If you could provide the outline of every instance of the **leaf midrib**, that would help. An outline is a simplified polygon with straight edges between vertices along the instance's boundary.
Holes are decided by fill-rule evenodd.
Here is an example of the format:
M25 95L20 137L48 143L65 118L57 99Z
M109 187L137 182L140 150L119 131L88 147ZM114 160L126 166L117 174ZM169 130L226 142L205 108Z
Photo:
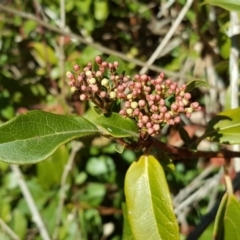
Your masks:
M59 132L52 134L38 135L32 137L20 139L16 139L8 141L4 141L3 143L0 143L0 145L5 143L14 142L30 140L36 140L38 138L53 137L57 135L62 135L66 134L65 135L77 133L76 135L86 132L90 135L93 133L99 133L99 130L97 129L95 130L85 130L69 131Z

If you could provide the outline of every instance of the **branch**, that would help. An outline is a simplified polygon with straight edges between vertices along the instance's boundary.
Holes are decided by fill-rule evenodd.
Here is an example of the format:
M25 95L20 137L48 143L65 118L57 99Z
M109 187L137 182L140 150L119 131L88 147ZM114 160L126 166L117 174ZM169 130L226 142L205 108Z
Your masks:
M230 79L231 99L231 108L235 108L239 107L239 54L240 56L239 47L239 32L234 32L234 30L238 27L240 22L239 18L238 13L234 12L230 12L230 27L231 45L229 61L229 71ZM237 158L233 160L234 166L236 172L240 172L240 163L239 158ZM240 145L233 145L232 148L235 152L240 150Z
M156 59L164 48L165 48L168 42L176 31L176 30L183 19L185 15L189 9L192 4L193 0L188 0L182 10L179 14L177 18L168 32L163 39L158 47L155 51L142 69L141 68L140 74L146 73L147 69L148 71L149 66L151 66Z
M206 158L221 158L228 159L236 157L240 157L240 152L232 151L225 149L221 149L221 150L217 152L207 151L198 151L194 152L188 149L183 148L179 148L168 144L163 143L154 138L151 137L146 140L147 142L148 140L147 146L151 146L151 145L164 151L171 155L175 159L183 158L188 159L201 157Z
M0 217L0 225L4 232L5 232L14 240L20 240L20 239L13 231Z
M36 224L40 233L42 239L45 240L50 240L50 236L49 235L46 227L38 210L35 203L33 198L29 190L21 172L20 168L16 165L10 165L11 169L15 175L20 188L23 195L29 208L32 215L33 220Z
M179 74L180 73L176 73L169 71L168 71L155 65L149 65L145 62L139 60L135 58L128 57L126 54L113 50L112 50L97 43L91 42L76 34L61 28L56 27L51 25L47 22L43 21L40 19L31 14L4 6L0 3L0 10L19 16L23 18L28 19L34 21L40 25L51 31L52 31L64 36L68 36L72 38L76 39L80 42L86 45L88 45L100 51L105 54L112 55L116 56L128 62L134 63L135 64L139 66L146 67L149 69L159 73L162 72L174 78L184 77ZM193 79L187 76L184 76L186 79L190 80Z
M72 168L72 167L74 160L76 154L82 146L82 143L74 141L72 143L72 150L67 163L65 166L61 179L61 183L59 197L59 201L56 212L56 217L55 228L53 234L53 240L58 239L58 236L60 228L62 218L62 214L64 202L66 197L65 195L67 188L67 183L66 185L67 179L67 178Z

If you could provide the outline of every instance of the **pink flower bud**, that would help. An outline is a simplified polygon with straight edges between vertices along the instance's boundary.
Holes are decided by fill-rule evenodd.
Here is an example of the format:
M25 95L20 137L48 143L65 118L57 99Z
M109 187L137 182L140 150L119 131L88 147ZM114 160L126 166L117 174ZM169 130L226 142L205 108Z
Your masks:
M144 108L146 105L146 101L144 100L139 100L138 104L140 108Z
M154 131L155 132L153 128L148 128L147 130L149 135L154 135Z
M191 94L189 93L185 93L184 95L184 99L189 100L191 99Z
M194 109L198 109L199 105L199 103L197 102L193 102L191 105L192 108Z
M97 93L99 89L97 85L92 85L91 88L93 93Z
M151 122L147 122L146 125L147 128L151 128L152 127L152 123Z
M119 113L120 114L124 116L126 116L126 111L122 109L121 109Z
M67 78L72 80L73 78L74 80L74 76L69 70L66 74L66 76Z
M98 65L102 63L102 60L100 56L96 56L95 59L95 61Z
M143 115L142 117L142 121L143 123L147 123L149 119L149 117L147 115Z
M113 64L116 69L118 68L119 64L117 61L114 61Z
M157 132L160 130L160 125L158 124L154 124L153 127L154 131Z
M180 123L181 119L179 116L176 116L174 119L174 122L177 123L175 124Z
M103 98L105 98L107 96L107 92L103 91L100 92L100 97Z
M73 66L74 71L79 71L80 70L80 66L76 64Z
M168 79L165 81L166 86L170 87L171 83L172 85L172 80Z
M134 109L133 114L134 116L138 116L140 112L139 108L135 108L137 109Z
M145 74L143 75L141 75L140 78L141 81L146 82L148 80L148 76Z

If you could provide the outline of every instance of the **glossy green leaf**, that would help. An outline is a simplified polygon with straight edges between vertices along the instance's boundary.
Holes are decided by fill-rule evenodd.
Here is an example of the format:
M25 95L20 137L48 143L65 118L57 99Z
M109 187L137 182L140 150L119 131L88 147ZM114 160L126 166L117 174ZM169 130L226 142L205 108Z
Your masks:
M205 3L207 3L221 7L229 11L235 11L240 12L240 0L205 0L204 4Z
M136 240L146 239L150 240L165 239L172 239L176 240L179 239L179 231L177 222L173 210L171 198L164 172L162 167L156 159L151 155L142 155L138 161L133 162L127 172L125 179L125 188L124 186L127 206L127 214L133 235Z
M222 112L217 115L210 120L207 126L204 136L208 138L212 141L214 141L227 144L239 144L240 142L240 108L235 108L237 109L233 109Z
M228 201L227 203L225 215L224 220L224 239L229 239L240 240L240 229L239 225L240 217L240 204L239 202L234 195L229 195Z
M112 113L107 115L101 115L95 119L94 124L96 124L102 133L108 135L118 138L129 137L138 137L139 135L138 131L138 127L135 121L129 118L122 117L120 114L116 113Z
M205 81L201 80L193 80L186 84L186 90L184 91L189 92L191 92L194 88L198 88L203 87L209 88L209 84Z
M134 239L131 229L130 225L128 220L127 209L126 203L123 203L122 206L124 221L123 231L123 235L122 239L125 240L134 240Z
M215 220L214 224L213 237L214 240L224 240L223 237L224 236L223 233L224 217L226 209L226 207L228 199L228 194L225 194L222 199L219 207L218 210Z
M41 111L31 111L27 113L20 115L8 122L0 126L0 160L5 162L17 164L22 164L35 163L45 159L51 155L60 145L72 139L98 133L98 129L91 123L83 117L58 115Z
M220 205L216 218L215 223L213 237L214 240L222 240L229 239L240 240L240 230L239 226L240 212L240 204L239 202L233 194L228 194L226 193L223 198Z

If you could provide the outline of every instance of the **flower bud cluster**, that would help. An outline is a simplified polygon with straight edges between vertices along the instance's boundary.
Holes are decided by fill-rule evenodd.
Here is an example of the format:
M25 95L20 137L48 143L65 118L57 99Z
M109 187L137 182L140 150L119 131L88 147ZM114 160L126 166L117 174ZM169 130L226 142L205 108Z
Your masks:
M91 62L88 63L86 67L85 66L81 72L80 66L74 64L74 72L67 72L66 75L69 81L69 86L71 87L71 91L76 91L76 90L80 93L79 97L81 101L89 100L91 101L104 111L108 111L112 104L116 99L116 93L114 90L123 76L116 75L116 71L119 65L117 61L112 63L108 63L102 60L98 55L95 59L95 62L97 69L93 71L93 66Z
M79 66L74 66L75 74L67 71L67 77L69 80L69 84L73 90L77 89L80 93L80 100L90 100L103 110L108 111L112 104L117 100L121 100L122 108L119 113L123 116L132 118L136 120L137 124L141 131L153 136L159 133L162 127L166 124L173 125L180 122L180 114L184 114L188 117L190 117L192 112L201 109L197 102L190 103L191 94L186 92L186 84L179 86L176 82L172 82L170 79L164 80L164 74L162 73L156 78L154 79L146 75L135 75L132 79L130 76L120 75L117 74L118 62L109 63L102 61L101 57L97 56L95 62L98 68L95 72L92 68L92 64L88 63L86 67L81 72Z
M128 82L128 88L123 90L124 93L127 92L127 94L123 94L119 97L124 100L124 107L120 110L120 114L127 117L135 118L140 129L145 129L149 135L153 135L158 134L162 126L166 124L172 125L176 124L180 122L180 114L182 113L189 117L193 111L200 110L200 105L196 102L190 103L191 94L185 92L187 86L184 84L180 86L175 82L173 82L169 79L164 81L164 75L162 72L156 79L152 79L152 78L146 75L135 75L133 79Z

